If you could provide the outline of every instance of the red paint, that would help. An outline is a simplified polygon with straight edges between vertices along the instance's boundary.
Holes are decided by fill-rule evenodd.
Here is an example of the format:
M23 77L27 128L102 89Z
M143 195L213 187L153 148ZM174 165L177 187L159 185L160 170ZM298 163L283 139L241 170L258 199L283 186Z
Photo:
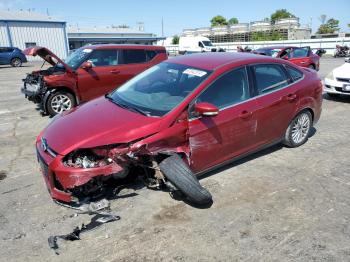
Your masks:
M76 96L78 102L85 102L105 94L113 90L144 70L167 59L167 55L164 47L147 45L92 45L81 48L82 49L101 50L150 50L158 52L153 59L145 63L125 64L106 66L86 67L86 62L75 70L70 67L61 59L45 47L31 47L24 50L23 53L29 56L39 56L52 65L56 65L55 59L56 61L64 66L66 70L65 74L55 75L49 75L44 77L45 82L49 88L54 88L58 90L63 88L69 91Z
M275 92L260 96L255 96L244 102L220 110L217 116L205 116L189 119L188 111L196 97L200 93L216 79L228 71L241 66L260 63L272 63L283 64L294 67L289 61L263 56L241 53L211 53L209 54L187 55L167 60L170 62L188 65L192 67L213 70L212 74L174 109L162 117L148 117L119 107L105 98L101 97L78 107L74 110L57 117L37 138L37 151L42 156L49 167L49 176L44 178L53 198L67 202L71 201L71 194L57 189L52 181L53 173L65 189L84 184L90 179L96 176L109 174L122 167L117 164L96 168L87 169L67 167L63 165L62 160L68 153L78 149L118 144L118 147L110 151L110 154L121 155L132 152L142 154L155 155L162 152L173 152L187 154L190 168L197 173L216 166L230 159L253 151L282 138L289 123L297 113L304 109L312 110L314 122L318 121L321 113L322 97L322 85L315 71L307 69L301 69L305 77L301 80ZM58 153L55 158L42 150L41 141L42 137L46 139L50 148ZM196 110L201 112L218 110L215 106L204 102L197 105Z

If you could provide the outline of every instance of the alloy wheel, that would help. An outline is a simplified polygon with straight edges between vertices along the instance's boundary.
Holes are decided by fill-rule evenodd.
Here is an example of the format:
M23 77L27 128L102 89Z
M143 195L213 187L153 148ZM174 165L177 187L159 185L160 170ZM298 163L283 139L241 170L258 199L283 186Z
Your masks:
M58 94L54 96L51 101L51 107L54 112L58 114L68 110L71 109L72 105L72 101L71 100L67 95L63 94Z
M291 132L291 137L294 143L298 144L304 141L307 137L309 133L311 125L311 120L308 114L307 113L303 113L299 115L294 121Z

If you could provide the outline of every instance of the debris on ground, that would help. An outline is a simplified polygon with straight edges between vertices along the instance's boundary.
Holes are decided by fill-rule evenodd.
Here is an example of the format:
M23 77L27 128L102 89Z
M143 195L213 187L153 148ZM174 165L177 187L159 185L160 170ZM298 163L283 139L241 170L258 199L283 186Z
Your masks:
M89 204L85 204L78 208L77 208L80 212L77 214L82 214L95 215L91 219L90 223L86 225L82 224L79 228L78 225L71 233L63 235L59 235L49 236L48 241L49 247L55 251L55 254L59 255L58 248L59 250L58 242L58 238L67 241L71 241L80 240L80 234L90 231L95 229L103 224L111 222L120 220L120 216L117 215L111 212L110 207L110 203L107 199L103 199L96 202L92 202Z

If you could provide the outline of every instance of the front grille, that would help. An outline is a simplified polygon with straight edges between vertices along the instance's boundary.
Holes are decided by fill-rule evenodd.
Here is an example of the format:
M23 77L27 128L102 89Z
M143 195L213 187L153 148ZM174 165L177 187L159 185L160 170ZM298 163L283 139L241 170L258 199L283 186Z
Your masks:
M337 78L337 81L348 83L350 83L350 79L348 78Z
M336 91L346 93L350 93L350 91L345 91L341 88L339 87L335 87Z

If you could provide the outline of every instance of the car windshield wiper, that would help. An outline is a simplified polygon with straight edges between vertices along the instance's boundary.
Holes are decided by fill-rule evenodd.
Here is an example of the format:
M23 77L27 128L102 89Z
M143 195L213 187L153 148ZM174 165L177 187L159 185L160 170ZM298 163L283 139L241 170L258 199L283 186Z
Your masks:
M118 102L111 97L110 94L106 94L105 97L112 102L117 105L125 109L127 109L131 111L139 113L146 116L150 116L150 113L148 112L135 107Z

